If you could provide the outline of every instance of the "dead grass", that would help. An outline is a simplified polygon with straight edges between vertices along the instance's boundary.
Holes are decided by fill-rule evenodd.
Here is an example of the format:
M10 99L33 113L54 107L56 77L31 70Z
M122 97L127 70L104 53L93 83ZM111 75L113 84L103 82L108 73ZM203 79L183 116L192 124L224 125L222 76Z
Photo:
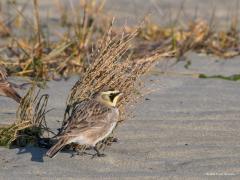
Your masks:
M36 94L36 87L37 86L33 85L22 100L17 112L17 118L16 122L12 124L5 127L1 127L0 130L0 146L4 146L11 147L12 145L21 146L25 146L30 144L35 145L39 144L37 143L38 139L42 136L44 132L48 131L45 115L47 112L46 108L48 100L48 95L46 94L39 96L40 91L39 90Z
M91 54L97 49L98 43L102 38L111 25L112 19L103 9L105 1L99 1L93 0L87 1L81 0L79 4L70 3L69 9L59 0L54 0L55 6L58 9L59 17L56 27L56 31L49 29L48 23L41 20L39 11L39 0L33 0L32 2L28 2L19 9L16 3L9 3L8 9L16 12L14 17L9 17L0 11L1 20L0 21L0 34L4 37L8 37L9 41L3 48L5 53L0 53L0 63L3 63L7 67L9 74L32 77L38 80L43 80L58 79L62 77L67 77L72 74L84 74L92 62ZM170 54L174 51L174 55L178 60L185 56L187 52L192 51L214 55L223 58L229 58L239 55L239 44L238 21L237 17L232 17L230 29L223 31L218 31L214 29L211 22L207 22L201 19L188 22L186 27L179 27L176 25L167 27L163 27L150 21L145 23L139 31L138 37L138 41L131 41L132 45L130 52L134 55L134 59L141 59L147 54L152 54L156 52L161 53L165 52ZM22 37L21 35L15 35L13 31L24 29L26 25L29 30L29 36ZM32 19L27 18L25 14L26 6L31 3L33 4ZM121 32L118 27L112 29L113 34L121 36ZM49 36L54 36L58 39L54 42L49 40ZM127 29L130 33L136 30L131 26ZM64 30L62 34L57 30ZM45 30L43 26L48 26Z
M10 74L22 76L28 76L38 78L39 80L44 79L42 80L54 79L59 76L67 77L69 74L83 72L89 64L88 57L91 53L95 43L101 36L110 23L106 18L102 18L101 12L105 1L98 3L94 0L85 2L81 0L77 10L73 4L69 15L71 16L66 23L61 24L66 28L65 33L61 34L55 32L55 36L57 36L57 42L50 42L48 39L46 34L43 29L43 23L40 18L38 0L34 0L33 3L34 10L33 11L33 19L31 22L24 14L24 10L20 11L15 4L11 4L12 10L16 11L17 15L16 19L21 17L25 23L22 23L22 26L18 27L15 26L11 28L23 28L26 23L30 30L28 37L15 36L12 31L7 29L3 21L2 24L2 34L8 34L11 41L4 49L7 55L2 57L0 60L8 69ZM60 8L61 17L66 16L63 8ZM57 6L62 7L60 1L55 1ZM61 25L60 23L58 27L55 28L58 29Z
M228 30L217 31L213 28L212 24L205 21L201 19L198 19L188 23L188 26L180 28L181 27L164 28L157 24L152 23L148 22L142 30L138 37L145 42L145 48L148 48L152 46L158 47L163 46L168 47L177 51L176 58L178 59L184 56L187 52L192 51L199 53L203 53L217 56L224 59L229 58L236 56L240 54L239 45L239 33L237 28L238 26L237 22L236 17L233 17L231 25Z
M156 50L153 52L147 54L143 57L136 58L131 51L135 50L132 46L134 40L139 32L140 28L136 28L132 33L127 33L123 31L121 35L112 35L111 28L105 35L103 38L98 44L96 52L93 54L92 59L94 59L93 63L87 69L82 78L75 84L70 93L67 103L67 107L65 113L64 121L66 121L71 114L72 110L77 103L84 99L90 99L95 93L106 90L113 89L118 90L124 94L120 99L118 105L117 105L120 111L120 121L126 120L128 116L127 112L127 106L135 102L138 98L142 96L141 92L139 88L142 84L140 78L155 64L157 60L163 59L167 57L171 57L174 55L174 51L163 52ZM110 144L113 138L111 137L104 140L97 145L102 148ZM83 147L77 147L81 149Z
M67 103L68 107L84 99L89 98L94 94L100 91L109 89L113 89L120 90L124 94L120 101L118 105L120 109L124 109L127 103L134 101L136 96L139 95L137 85L141 75L145 74L154 64L158 60L165 57L173 57L174 51L163 52L156 50L153 52L147 54L143 57L136 58L131 51L133 51L133 42L139 32L140 27L131 33L127 33L123 31L121 35L111 35L112 33L111 28L105 35L103 39L98 42L98 46L96 52L92 56L92 64L88 68L81 79L76 83L72 89Z
M141 81L141 77L149 71L158 61L167 59L165 57L174 57L177 59L184 57L187 52L192 51L215 55L224 58L229 58L240 54L239 44L239 35L237 27L237 20L233 18L231 26L227 31L218 31L214 30L210 23L200 19L189 23L187 27L161 27L160 25L152 23L146 23L137 28L129 27L121 30L113 28L112 21L102 12L104 1L98 3L94 0L81 2L79 7L71 6L71 14L68 13L60 1L55 1L57 7L59 7L60 17L59 26L67 29L63 34L55 33L58 38L56 42L49 41L42 28L42 22L39 16L38 0L34 0L33 22L29 21L24 14L24 7L20 11L15 4L10 5L17 13L15 20L21 19L21 23L16 23L17 25L8 26L2 20L0 23L0 36L11 38L11 42L3 48L11 54L11 57L1 55L0 62L6 66L10 74L33 77L39 80L44 80L55 79L60 76L65 77L75 73L82 75L80 80L75 84L70 93L67 103L64 120L68 118L75 104L86 98L90 98L95 93L108 89L113 89L120 90L124 95L120 100L118 106L121 113L121 121L126 120L128 116L127 111L129 105L135 102L143 95L139 89L144 85ZM20 145L35 144L37 139L41 136L45 130L49 131L45 118L48 96L44 95L40 97L38 92L35 95L35 87L32 87L22 101L17 113L17 121L12 125L0 129L0 145L10 146L12 144ZM27 24L32 31L30 37L20 37L13 34L12 28L21 28ZM106 139L99 145L108 144ZM84 13L76 13L80 11Z

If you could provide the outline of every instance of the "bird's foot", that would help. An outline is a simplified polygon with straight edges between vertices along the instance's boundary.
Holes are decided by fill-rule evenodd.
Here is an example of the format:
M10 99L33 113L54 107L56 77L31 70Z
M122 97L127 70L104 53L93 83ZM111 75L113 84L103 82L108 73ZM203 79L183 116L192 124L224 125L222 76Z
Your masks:
M105 157L106 155L102 153L100 153L98 149L95 147L92 148L97 152L93 155L92 154L92 159L97 156L98 157Z

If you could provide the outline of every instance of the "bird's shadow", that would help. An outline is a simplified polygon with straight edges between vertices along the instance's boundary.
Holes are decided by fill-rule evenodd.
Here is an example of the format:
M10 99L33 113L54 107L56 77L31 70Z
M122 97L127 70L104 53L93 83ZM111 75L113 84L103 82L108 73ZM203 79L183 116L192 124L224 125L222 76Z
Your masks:
M31 161L38 162L44 162L44 158L43 157L45 156L48 149L48 148L37 147L31 146L27 146L25 147L21 147L15 148L18 150L16 154L19 155L29 153L31 154ZM61 152L64 153L68 153L70 157L79 156L85 156L83 155L90 156L92 160L92 158L96 157L96 153L91 153L92 149L86 149L85 151L79 154L72 150L65 150ZM90 150L90 152L88 151Z
M38 162L42 162L40 163L44 162L44 156L46 156L46 152L49 150L46 148L36 147L32 146L29 146L25 147L18 147L17 150L18 150L16 154L19 155L29 153L31 154L31 161ZM71 150L65 150L61 152L64 153L68 153L69 155L69 157L73 157L74 152Z
M38 162L44 162L43 157L45 156L47 149L43 148L36 147L30 146L26 146L28 147L23 147L17 148L18 150L17 154L19 155L27 153L30 153L31 155L31 161Z

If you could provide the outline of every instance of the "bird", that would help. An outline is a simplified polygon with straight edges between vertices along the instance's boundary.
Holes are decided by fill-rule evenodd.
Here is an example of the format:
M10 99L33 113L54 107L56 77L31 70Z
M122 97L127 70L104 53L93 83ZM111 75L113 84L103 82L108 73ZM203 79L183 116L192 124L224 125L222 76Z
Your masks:
M7 81L7 73L4 67L2 66L0 66L0 96L3 96L11 98L17 102L17 103L21 103L20 102L22 98L21 97L12 86L10 82Z
M64 148L64 146L73 143L80 145L86 145L94 149L97 152L93 155L100 157L106 155L100 153L96 146L96 144L104 139L110 135L117 124L119 120L119 111L116 106L120 96L123 94L117 90L113 90L109 91L106 91L98 93L92 98L83 100L78 104L76 105L67 121L63 125L61 132L55 137L59 141L49 149L46 154L48 157L53 158L58 152Z

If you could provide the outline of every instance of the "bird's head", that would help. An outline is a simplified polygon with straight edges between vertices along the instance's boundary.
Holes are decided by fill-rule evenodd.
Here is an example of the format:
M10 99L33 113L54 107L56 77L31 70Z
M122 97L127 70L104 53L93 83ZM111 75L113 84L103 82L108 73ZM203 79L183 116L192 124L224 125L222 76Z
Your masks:
M119 97L123 94L116 90L113 91L108 91L100 92L97 98L98 101L108 106L115 107L119 98Z

